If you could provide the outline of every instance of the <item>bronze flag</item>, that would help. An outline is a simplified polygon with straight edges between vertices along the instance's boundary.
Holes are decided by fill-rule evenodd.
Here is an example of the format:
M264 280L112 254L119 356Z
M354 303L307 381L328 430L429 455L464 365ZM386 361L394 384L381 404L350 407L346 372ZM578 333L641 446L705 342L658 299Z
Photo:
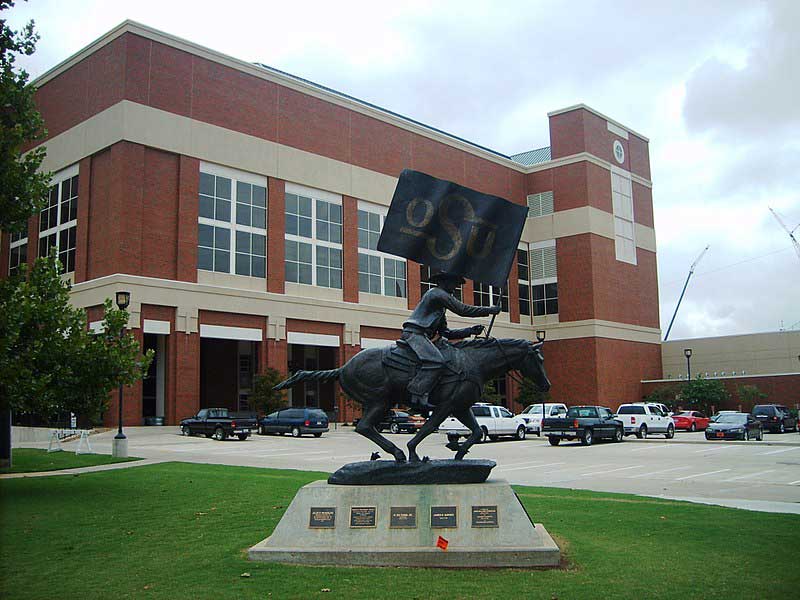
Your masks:
M440 270L499 287L505 287L513 263L527 214L527 207L413 170L404 170L400 176L377 247L380 251L404 257Z

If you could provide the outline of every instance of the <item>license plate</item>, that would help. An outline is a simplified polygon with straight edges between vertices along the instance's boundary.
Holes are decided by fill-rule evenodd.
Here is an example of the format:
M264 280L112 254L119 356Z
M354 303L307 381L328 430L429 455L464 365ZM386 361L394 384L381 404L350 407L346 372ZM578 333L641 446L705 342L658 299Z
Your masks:
M236 434L244 433L248 433L251 431L248 429L238 429L234 430L235 435Z
M721 438L725 436L726 435L722 432L718 432L717 434L716 432L716 437Z
M318 421L315 423L318 425L322 425L322 422Z

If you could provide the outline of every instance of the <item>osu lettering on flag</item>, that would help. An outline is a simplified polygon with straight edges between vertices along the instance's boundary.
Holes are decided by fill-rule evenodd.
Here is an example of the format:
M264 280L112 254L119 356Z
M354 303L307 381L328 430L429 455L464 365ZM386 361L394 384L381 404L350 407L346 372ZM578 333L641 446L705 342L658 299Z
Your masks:
M441 536L438 536L436 546L441 549L445 551L447 550L449 543L449 541Z
M505 287L527 216L527 207L413 170L404 170L400 176L377 246L380 251L404 257L440 270L499 287Z

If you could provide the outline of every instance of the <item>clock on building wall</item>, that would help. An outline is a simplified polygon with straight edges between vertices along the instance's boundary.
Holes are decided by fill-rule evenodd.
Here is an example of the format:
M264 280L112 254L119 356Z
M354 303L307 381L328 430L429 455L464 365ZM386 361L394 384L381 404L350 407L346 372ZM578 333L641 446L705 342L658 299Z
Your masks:
M613 152L614 156L618 163L622 164L624 161L624 150L622 145L619 140L615 140L613 144Z

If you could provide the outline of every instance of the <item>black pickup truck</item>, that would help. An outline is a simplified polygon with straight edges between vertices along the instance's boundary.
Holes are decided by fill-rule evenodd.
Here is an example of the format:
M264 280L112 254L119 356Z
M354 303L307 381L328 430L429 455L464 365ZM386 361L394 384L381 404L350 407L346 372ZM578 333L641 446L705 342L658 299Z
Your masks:
M186 436L190 436L194 434L203 434L207 437L212 437L220 442L230 436L235 436L244 441L251 435L253 430L257 430L258 424L255 415L247 415L231 412L225 408L210 408L200 410L196 416L181 421L181 433Z
M614 418L610 409L600 406L576 406L569 408L565 418L545 418L543 424L543 435L547 436L549 443L554 446L558 445L562 439L571 440L580 440L581 444L588 446L592 444L594 440L604 438L619 442L623 441L624 427L622 422Z

